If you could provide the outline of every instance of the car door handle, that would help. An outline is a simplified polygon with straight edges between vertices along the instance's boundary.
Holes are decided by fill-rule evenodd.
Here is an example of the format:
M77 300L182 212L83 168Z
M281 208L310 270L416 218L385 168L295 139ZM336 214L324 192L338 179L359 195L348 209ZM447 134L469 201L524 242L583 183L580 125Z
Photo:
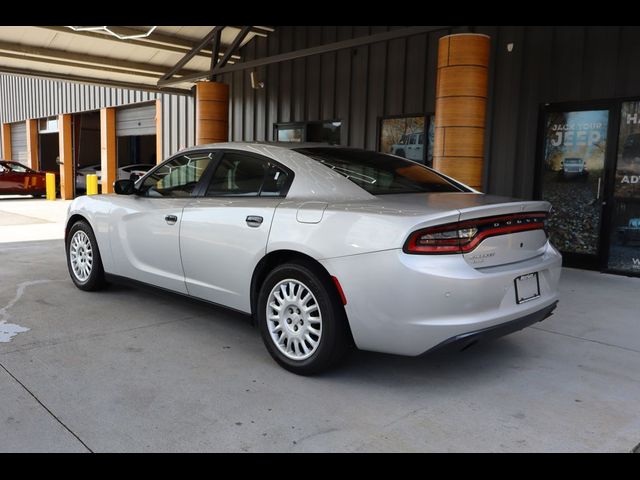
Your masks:
M170 225L174 225L177 222L178 218L176 215L166 215L165 217L165 221Z
M248 226L255 228L259 227L261 225L263 221L263 217L250 215L246 217L246 222Z

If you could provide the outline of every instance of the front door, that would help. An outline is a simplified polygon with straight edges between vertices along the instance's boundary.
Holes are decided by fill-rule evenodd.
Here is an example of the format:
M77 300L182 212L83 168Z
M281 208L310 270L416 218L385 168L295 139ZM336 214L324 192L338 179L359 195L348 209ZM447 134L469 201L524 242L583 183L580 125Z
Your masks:
M212 160L214 154L209 152L194 152L178 156L163 164L147 176L141 186L144 195L115 196L111 201L113 205L110 215L114 228L111 233L111 249L116 262L117 274L122 276L181 293L187 293L180 254L180 231L184 209L194 197L200 179Z
M594 105L569 108L555 105L545 108L543 115L543 126L540 198L550 202L553 208L549 220L550 240L563 253L565 265L587 268L601 268L607 253L603 243L603 230L606 226L603 217L606 202L608 173L612 159L610 140L611 109L606 105Z

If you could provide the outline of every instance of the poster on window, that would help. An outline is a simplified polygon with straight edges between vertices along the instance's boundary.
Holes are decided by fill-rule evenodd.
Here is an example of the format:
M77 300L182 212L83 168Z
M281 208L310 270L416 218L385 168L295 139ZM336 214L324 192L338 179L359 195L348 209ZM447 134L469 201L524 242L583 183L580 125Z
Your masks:
M610 269L640 274L640 102L623 102L621 111L614 193L614 200L609 257L609 265Z
M549 221L550 238L553 244L563 252L593 255L597 254L598 250L601 221L601 197L603 190L605 153L607 140L608 110L594 111L550 112L546 115L544 146L544 163L542 197L551 203L553 208Z
M391 117L381 119L380 127L379 146L379 152L388 153L412 160L417 162L424 163L426 159L425 150L427 146L425 140L426 135L425 126L426 116L406 116L404 117Z

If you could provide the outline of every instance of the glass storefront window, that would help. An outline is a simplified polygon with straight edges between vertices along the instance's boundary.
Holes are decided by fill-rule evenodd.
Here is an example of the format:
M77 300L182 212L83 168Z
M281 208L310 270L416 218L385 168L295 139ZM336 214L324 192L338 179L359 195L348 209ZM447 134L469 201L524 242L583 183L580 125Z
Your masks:
M598 255L602 211L602 198L604 186L604 177L608 122L608 110L591 110L589 111L570 111L548 112L545 119L542 198L550 202L553 208L549 221L549 226L551 242L562 252L590 255Z
M612 227L610 231L610 241L608 267L614 270L640 274L640 100L631 102L623 102L621 107L615 182L613 194L612 221Z

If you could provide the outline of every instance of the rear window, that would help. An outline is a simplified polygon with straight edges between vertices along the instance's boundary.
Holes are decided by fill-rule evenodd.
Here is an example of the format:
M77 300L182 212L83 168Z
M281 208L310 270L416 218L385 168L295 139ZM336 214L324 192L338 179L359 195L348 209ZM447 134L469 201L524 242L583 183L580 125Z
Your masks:
M397 157L385 154L358 149L342 148L301 148L293 150L319 162L341 174L368 192L374 195L431 192L456 192L467 191L464 187L454 184L426 166Z

